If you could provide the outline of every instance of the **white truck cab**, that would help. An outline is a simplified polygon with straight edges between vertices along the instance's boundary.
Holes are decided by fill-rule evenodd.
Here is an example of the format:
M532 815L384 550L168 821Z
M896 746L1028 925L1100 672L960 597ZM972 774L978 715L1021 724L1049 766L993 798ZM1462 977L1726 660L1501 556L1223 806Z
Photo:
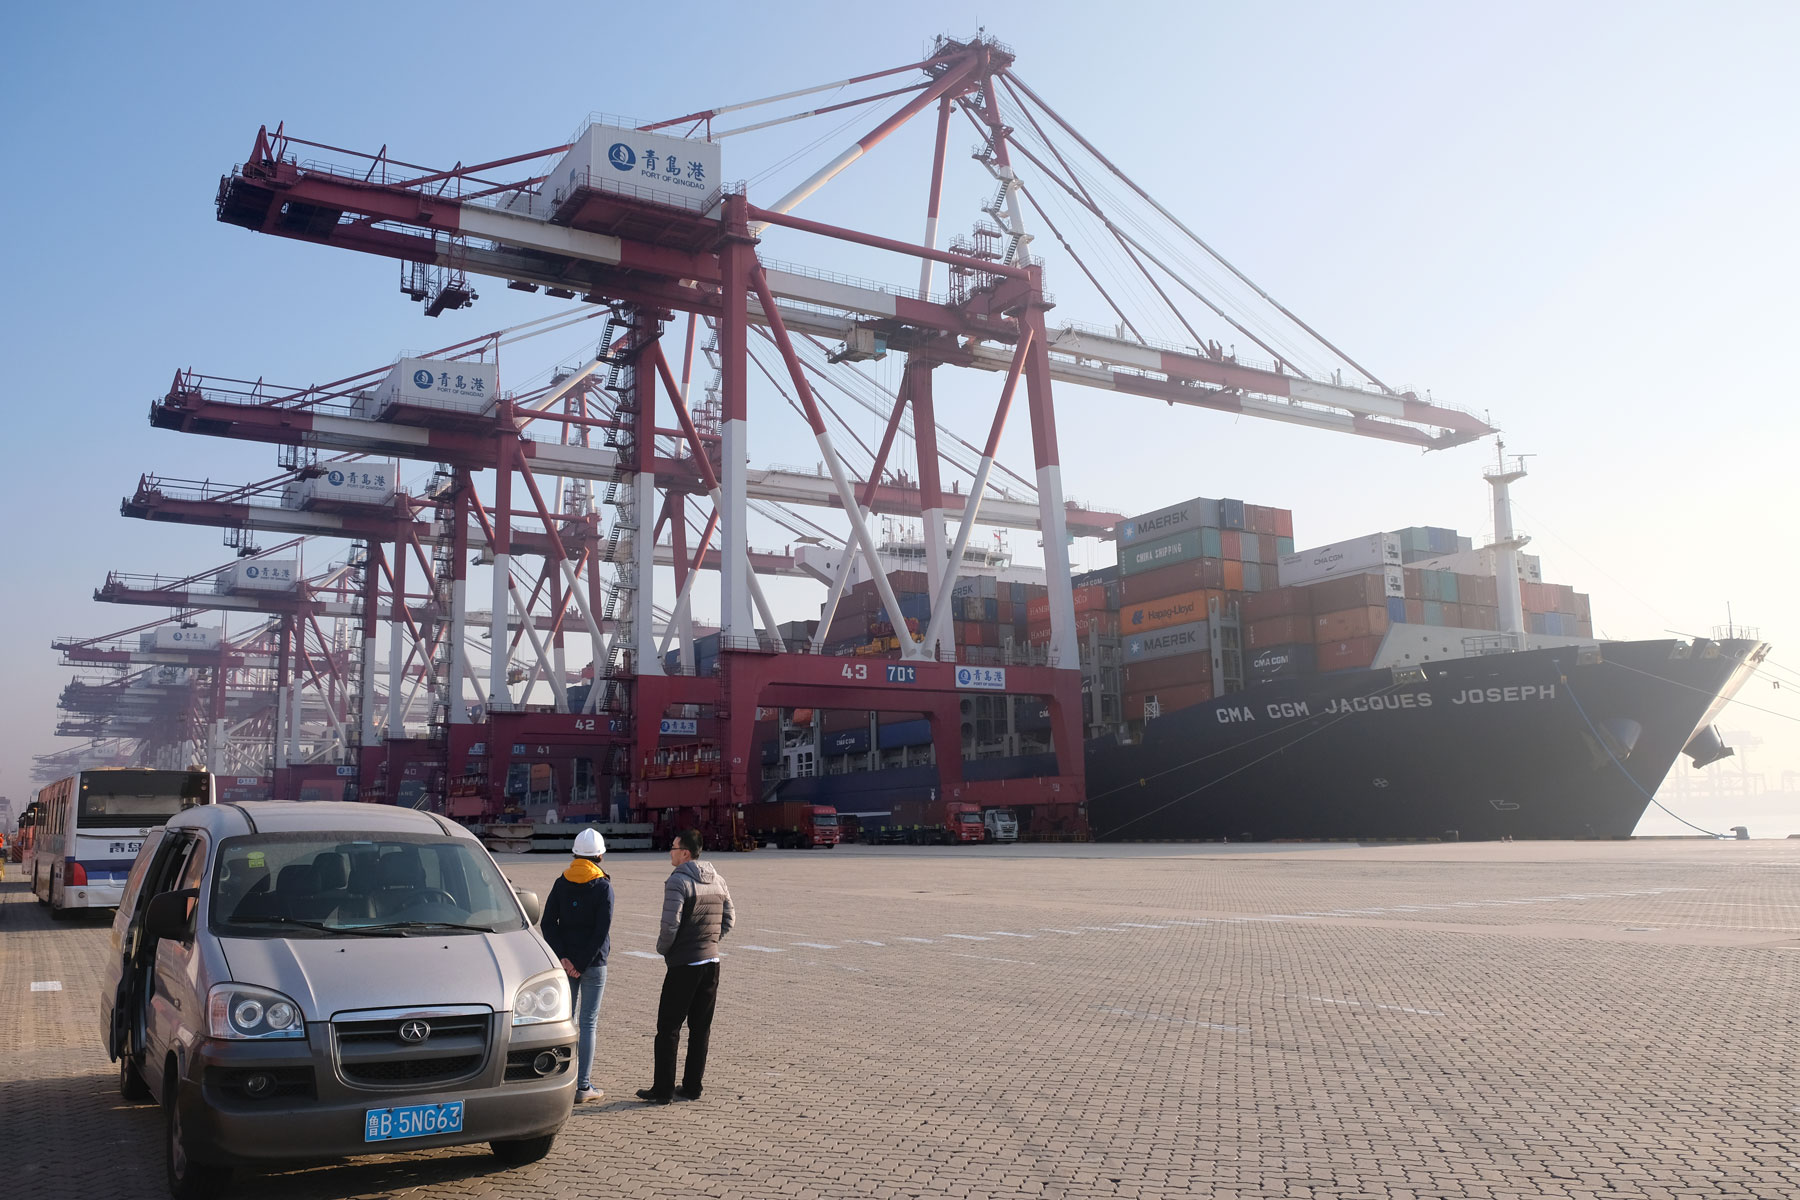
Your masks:
M982 817L986 840L990 842L1014 842L1018 840L1018 823L1015 813L1009 808L988 808L983 810Z

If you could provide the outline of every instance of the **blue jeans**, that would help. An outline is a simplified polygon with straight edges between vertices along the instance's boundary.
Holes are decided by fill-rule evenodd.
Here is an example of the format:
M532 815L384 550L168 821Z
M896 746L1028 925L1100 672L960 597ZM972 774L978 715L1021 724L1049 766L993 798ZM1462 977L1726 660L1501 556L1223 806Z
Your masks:
M572 998L579 1037L578 1064L578 1089L592 1088L590 1073L595 1053L597 1023L606 977L607 967L603 962L590 967L577 978L571 979Z

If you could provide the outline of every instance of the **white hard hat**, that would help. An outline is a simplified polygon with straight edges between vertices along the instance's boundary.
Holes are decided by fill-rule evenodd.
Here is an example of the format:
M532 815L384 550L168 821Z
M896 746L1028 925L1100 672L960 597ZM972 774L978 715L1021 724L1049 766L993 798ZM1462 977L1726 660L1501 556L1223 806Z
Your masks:
M601 857L605 852L605 844L602 835L594 828L585 828L577 834L574 843L574 854L579 857L588 858Z

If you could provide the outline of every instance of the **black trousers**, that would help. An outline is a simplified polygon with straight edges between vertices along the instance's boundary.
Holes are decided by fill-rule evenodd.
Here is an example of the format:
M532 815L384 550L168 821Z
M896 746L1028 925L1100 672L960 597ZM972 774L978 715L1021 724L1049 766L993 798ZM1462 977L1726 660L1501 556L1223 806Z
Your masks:
M685 1023L689 1031L688 1049L682 1081L682 1089L693 1096L701 1093L718 990L720 964L715 962L691 966L668 966L661 992L654 1045L654 1092L661 1096L672 1095L675 1084L675 1067L681 1027Z

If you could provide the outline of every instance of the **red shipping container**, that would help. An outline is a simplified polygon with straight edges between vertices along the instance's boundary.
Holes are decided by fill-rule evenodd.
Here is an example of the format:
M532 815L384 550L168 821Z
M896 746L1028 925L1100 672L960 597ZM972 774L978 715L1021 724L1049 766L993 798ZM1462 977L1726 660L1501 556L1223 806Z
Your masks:
M1049 618L1049 604L1048 595L1030 598L1025 605L1027 621L1032 624L1047 623ZM1086 589L1076 589L1077 597Z
M1321 643L1316 648L1317 667L1320 672L1368 667L1372 664L1382 642L1382 637L1360 637L1333 642Z
M1075 626L1078 635L1085 635L1091 630L1097 629L1104 636L1116 636L1120 631L1119 614L1113 611L1097 610L1076 613ZM1047 624L1044 631L1048 635Z
M1156 695L1162 715L1167 715L1177 710L1212 700L1211 684L1207 683L1183 687L1165 688L1153 693L1127 693L1123 698L1124 714L1127 720L1143 720L1145 698L1151 694Z
M1276 539L1277 535L1270 534L1259 537L1259 561L1266 566L1277 566L1280 556Z
M1373 636L1377 638L1386 633L1388 626L1387 610L1383 605L1353 608L1337 612L1318 615L1313 620L1314 641L1321 644Z
M868 713L863 710L824 710L821 720L823 732L830 733L868 728Z
M1361 574L1347 575L1310 585L1304 589L1311 595L1310 608L1315 613L1334 612L1351 608L1385 605L1386 596L1384 573L1370 572Z
M1224 591L1243 591L1243 563L1228 558L1221 563Z
M1407 624L1425 624L1424 603L1423 599L1409 597L1404 600Z
M1457 603L1444 601L1441 605L1443 626L1451 628L1461 628L1472 627L1467 625L1464 605Z
M1293 526L1291 510L1275 509L1274 523L1275 527L1274 531L1277 536L1291 538L1293 537Z
M1198 589L1220 589L1224 587L1221 559L1213 558L1200 558L1125 577L1119 584L1120 607L1139 604L1152 599Z
M1465 627L1487 631L1498 631L1498 611L1496 607L1476 605L1462 605Z
M1408 601L1424 599L1421 571L1415 568L1403 568L1403 595Z
M1245 509L1245 518L1246 528L1249 532L1274 536L1274 510L1264 506L1246 504Z
M1204 684L1211 687L1212 659L1210 653L1195 653L1154 660L1126 664L1122 671L1123 691L1141 693L1160 689Z
M1588 594L1574 593L1574 613L1578 621L1591 621L1591 599Z
M1077 613L1088 611L1106 609L1108 606L1105 586L1101 584L1093 584L1073 589L1074 608ZM1046 613L1048 601L1046 596L1044 601Z
M1315 637L1312 618L1304 614L1291 614L1261 619L1248 624L1246 634L1246 643L1249 648L1261 649L1279 645L1310 641Z
M1232 530L1220 530L1221 556L1226 560L1242 560L1242 541L1240 531Z
M1248 594L1240 602L1240 615L1244 621L1257 621L1265 618L1297 614L1310 615L1312 608L1312 595L1310 589L1299 587L1289 587Z

